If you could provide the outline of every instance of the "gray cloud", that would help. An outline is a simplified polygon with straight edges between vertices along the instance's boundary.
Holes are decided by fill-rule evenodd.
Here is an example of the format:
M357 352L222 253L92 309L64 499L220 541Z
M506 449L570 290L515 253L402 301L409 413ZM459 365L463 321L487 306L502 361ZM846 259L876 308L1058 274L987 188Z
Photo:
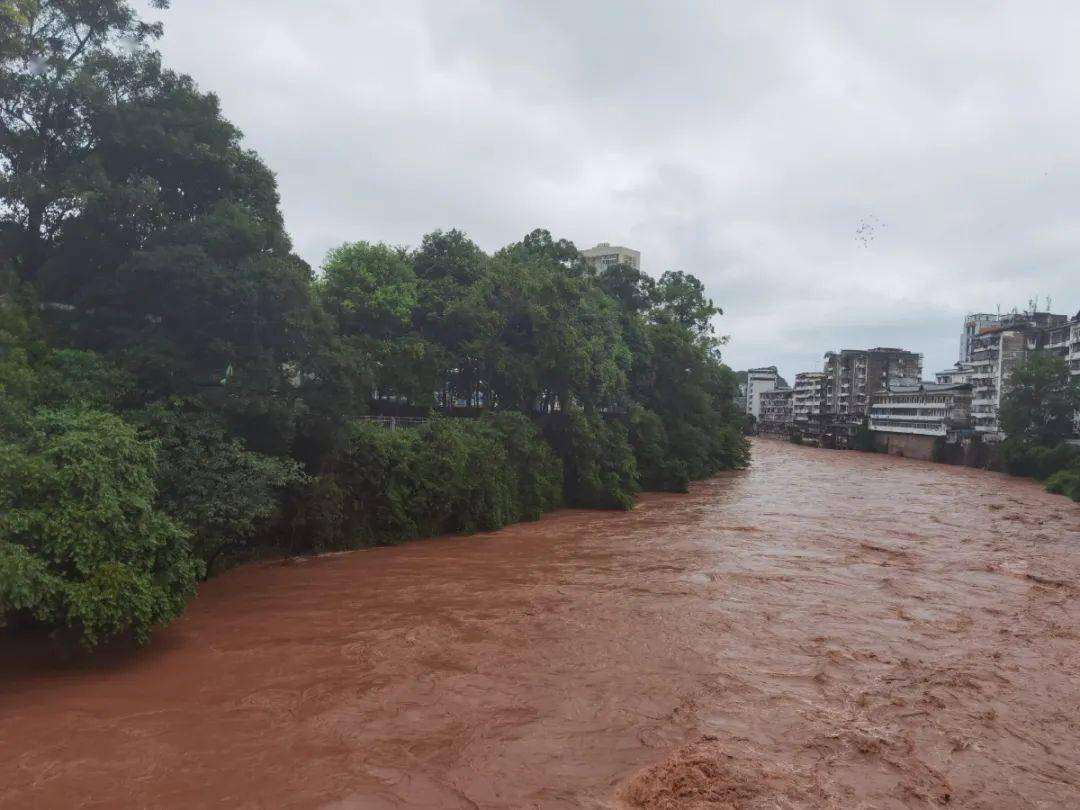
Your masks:
M1033 295L1052 296L1058 311L1080 308L1080 176L1075 147L1080 111L1074 76L1080 75L1080 9L1070 2L865 4L650 2L347 0L184 0L164 14L166 60L221 96L226 113L278 174L286 219L299 252L316 266L332 245L356 238L414 245L433 228L461 227L489 251L543 226L584 246L603 240L639 247L647 270L683 269L697 274L726 311L717 328L732 337L725 356L735 368L776 363L786 375L819 367L824 350L894 344L925 353L928 373L954 362L961 316L967 311L1023 306ZM872 242L855 233L872 216L878 221Z

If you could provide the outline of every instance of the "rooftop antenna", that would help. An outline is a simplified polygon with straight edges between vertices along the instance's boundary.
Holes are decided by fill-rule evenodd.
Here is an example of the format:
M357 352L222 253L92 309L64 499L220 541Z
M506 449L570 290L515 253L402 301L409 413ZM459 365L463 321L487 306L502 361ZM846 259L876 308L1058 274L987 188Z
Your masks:
M1047 312L1051 312L1052 310L1052 301L1051 296L1048 295L1046 298L1046 308Z

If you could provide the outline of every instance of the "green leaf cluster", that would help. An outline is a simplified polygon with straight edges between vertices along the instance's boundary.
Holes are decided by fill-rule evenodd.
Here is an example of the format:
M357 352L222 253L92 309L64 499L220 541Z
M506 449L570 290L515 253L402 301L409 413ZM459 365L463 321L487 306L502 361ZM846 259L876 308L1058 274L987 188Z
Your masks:
M139 641L147 641L151 629L178 616L193 593L203 565L191 553L186 530L155 506L156 445L139 438L135 428L107 412L74 407L62 409L38 409L26 422L20 436L8 436L0 445L0 619L22 612L45 624L73 632L88 647L114 635L129 632Z
M685 491L691 481L748 463L748 448L734 403L736 376L723 364L713 324L721 312L692 274L672 270L655 279L632 267L591 268L572 242L539 229L489 255L458 230L432 231L414 249L354 240L332 250L317 273L291 251L273 174L222 113L218 97L164 66L153 45L162 27L144 22L125 0L10 0L0 5L0 501L0 616L77 634L88 645L125 632L139 639L179 614L204 572L266 552L308 553L440 533L486 530L539 516L561 504L628 510L641 488ZM360 418L374 414L435 417L421 427L396 430Z
M1032 477L1046 482L1046 490L1080 500L1080 449L1068 443L1080 413L1080 379L1071 375L1065 359L1041 350L1030 353L1023 363L1014 369L1008 379L1008 388L1002 399L999 422L1007 436L1000 446L1006 471L1013 475Z
M535 519L561 503L562 465L543 440L537 427L522 415L506 413L475 420L435 419L418 427L389 430L371 421L354 421L349 427L348 444L333 471L312 484L317 496L307 501L296 519L308 532L321 530L315 541L320 550L399 542L413 538L451 532L472 532L496 529L517 521Z

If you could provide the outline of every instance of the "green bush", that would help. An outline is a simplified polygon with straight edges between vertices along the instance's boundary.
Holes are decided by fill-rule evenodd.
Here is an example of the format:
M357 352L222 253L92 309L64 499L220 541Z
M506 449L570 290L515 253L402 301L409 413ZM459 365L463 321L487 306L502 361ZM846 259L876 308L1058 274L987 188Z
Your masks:
M644 490L683 492L688 490L690 478L684 461L671 455L667 432L662 419L656 413L641 407L633 407L629 414L629 440L634 453L641 485Z
M347 448L332 473L318 478L293 521L294 531L313 532L312 547L349 547L400 542L407 539L444 533L492 530L522 519L535 519L561 502L562 466L530 421L520 414L498 414L477 420L435 419L418 427L393 430L363 420L351 424Z
M616 422L610 422L597 415L588 416L582 411L574 410L558 414L547 422L545 434L555 450L563 459L565 474L565 500L570 505L587 508L630 510L640 489L636 463L629 442L626 427Z
M282 539L282 546L292 554L346 550L357 546L349 536L345 523L347 494L339 482L336 474L329 472L309 478L307 486L294 493L290 505L287 537Z
M516 484L517 491L515 520L537 520L543 513L553 510L562 503L563 491L563 466L543 437L536 425L523 414L512 412L502 412L485 416L485 420L501 437Z
M856 427L853 439L853 448L859 451L872 453L876 452L876 448L872 431L869 427L868 423L865 419L861 424Z
M1001 448L1005 469L1010 475L1031 477L1044 481L1055 473L1070 467L1080 456L1080 451L1064 442L1053 447L1036 444L1020 436L1008 437L1002 444Z
M793 426L789 432L789 441L793 444L802 445L804 441L802 432L801 432L800 428Z
M1071 468L1060 470L1049 477L1046 481L1046 490L1052 493L1065 495L1080 503L1080 466L1075 466Z
M745 468L750 463L750 444L738 429L733 426L725 426L712 431L710 457L711 466L708 474L712 475L724 470L732 470Z
M147 641L152 628L180 616L204 568L191 552L186 531L155 506L156 447L139 439L135 429L116 416L96 410L39 410L26 423L22 436L0 443L0 623L10 616L24 616L50 628L72 633L90 648L107 638L129 632L140 642Z
M191 530L193 548L209 569L220 556L239 553L278 517L281 494L289 488L303 483L306 478L296 461L253 452L239 439L232 436L224 419L218 414L187 406L181 400L166 404L158 404L132 417L160 442L157 483L162 505L171 516Z
M414 438L408 465L416 523L424 536L457 531L470 532L500 528L516 518L516 493L507 453L497 433L481 422L470 420L436 419L417 429L405 432Z

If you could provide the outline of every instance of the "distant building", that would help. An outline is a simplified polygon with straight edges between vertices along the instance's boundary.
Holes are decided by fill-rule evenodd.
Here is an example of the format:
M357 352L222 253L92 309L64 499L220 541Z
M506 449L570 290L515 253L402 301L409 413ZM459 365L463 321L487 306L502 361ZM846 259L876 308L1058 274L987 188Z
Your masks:
M843 350L839 352L829 352L825 354L824 371L827 376L827 411L839 422L861 422L869 412L870 397L895 385L916 384L920 381L922 373L922 355L897 348L878 347L866 350Z
M930 460L934 457L934 442L956 443L971 433L972 385L965 383L927 383L912 385L900 385L873 395L869 415L869 426L875 435L875 441L879 448L893 454Z
M758 423L758 432L765 433L787 433L791 427L793 415L793 390L789 388L777 388L773 390L761 392L760 397L761 414Z
M795 376L792 405L792 422L802 435L808 437L819 437L825 432L825 426L830 420L828 413L828 375L824 372L803 372Z
M1071 374L1075 376L1080 375L1080 311L1070 323L1070 328L1069 361Z
M1045 344L1046 350L1066 360L1073 375L1080 375L1080 311L1075 316L1065 322L1048 328Z
M592 248L580 251L585 260L598 271L602 271L611 265L622 264L641 270L641 252L622 246L613 246L605 241Z
M745 413L747 412L747 385L744 383L739 383L737 396L735 398L735 406L737 411Z
M980 313L972 313L965 316L960 343L959 361L963 363L971 361L971 348L973 340L980 332L1000 322L1002 316L998 314Z
M974 369L974 364L962 361L955 364L952 368L941 371L935 373L936 382L940 384L950 384L969 383Z
M746 412L754 416L756 420L761 420L761 394L776 389L779 376L776 366L748 369L747 375L746 394Z
M971 369L969 378L973 388L972 417L974 430L992 440L1001 438L998 416L1002 398L1007 391L1009 377L1014 369L1025 361L1029 353L1038 349L1052 350L1068 359L1071 346L1071 324L1068 316L1042 312L1015 312L1000 317L997 321L981 329L971 340L969 350Z

